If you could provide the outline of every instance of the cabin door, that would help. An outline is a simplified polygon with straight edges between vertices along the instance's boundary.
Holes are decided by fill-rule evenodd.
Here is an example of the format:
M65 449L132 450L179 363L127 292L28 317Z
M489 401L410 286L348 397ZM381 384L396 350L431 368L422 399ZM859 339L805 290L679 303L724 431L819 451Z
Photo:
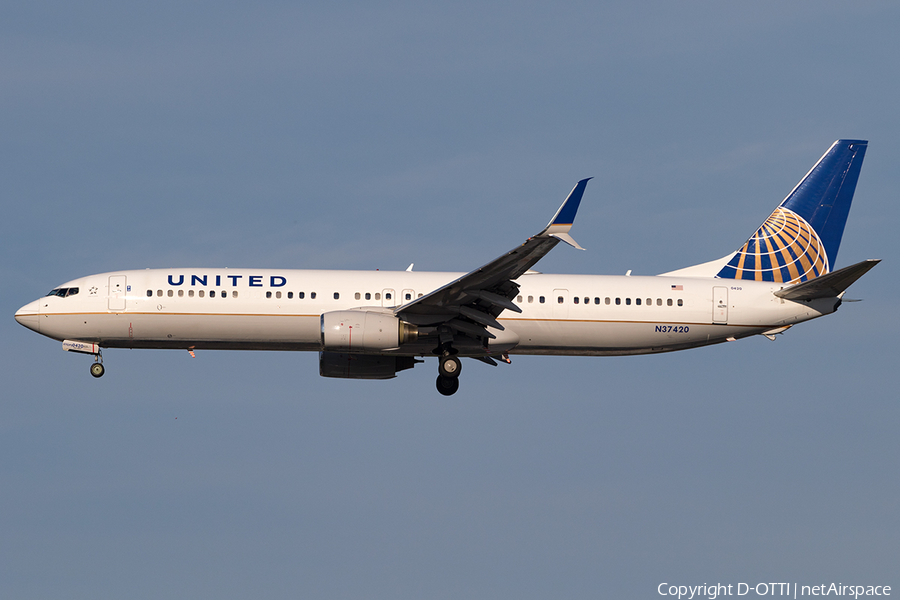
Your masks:
M109 282L108 305L109 310L113 310L118 311L125 310L126 306L126 276L123 275L109 276Z
M713 288L713 324L726 324L728 321L728 288L723 286L717 286Z

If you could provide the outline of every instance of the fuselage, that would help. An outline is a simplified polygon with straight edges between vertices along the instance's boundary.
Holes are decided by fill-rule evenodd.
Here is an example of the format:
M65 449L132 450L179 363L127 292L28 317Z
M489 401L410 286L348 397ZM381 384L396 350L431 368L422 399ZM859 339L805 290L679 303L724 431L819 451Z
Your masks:
M464 275L450 272L203 269L153 269L105 273L72 280L56 288L56 292L24 306L15 316L20 323L50 338L95 343L102 347L321 351L322 347L321 315L328 312L361 309L387 310L403 305ZM513 301L523 312L505 311L498 320L505 330L489 329L497 337L489 342L492 353L559 355L617 355L662 352L713 344L778 330L834 311L838 302L834 298L803 302L786 301L772 294L785 286L779 283L671 276L613 276L546 274L534 272L518 277L519 294ZM386 352L406 356L428 356L433 344L424 340Z

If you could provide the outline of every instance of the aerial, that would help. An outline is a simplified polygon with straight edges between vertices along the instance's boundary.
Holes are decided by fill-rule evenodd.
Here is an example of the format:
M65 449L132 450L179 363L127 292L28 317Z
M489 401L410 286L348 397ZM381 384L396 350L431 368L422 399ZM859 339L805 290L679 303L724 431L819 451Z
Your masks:
M622 277L546 275L531 269L561 241L583 251L569 234L589 179L579 181L544 229L504 255L464 275L407 271L399 272L173 269L105 273L64 283L14 313L18 323L63 343L63 349L94 356L91 375L103 376L102 347L183 349L195 356L194 350L306 350L319 352L320 374L331 378L386 379L415 366L418 357L438 357L437 391L446 396L458 392L463 356L496 366L514 354L589 356L643 354L688 349L762 334L771 339L798 323L837 311L848 287L880 261L872 258L839 270L833 269L867 146L866 140L837 140L741 248L719 260L651 277Z

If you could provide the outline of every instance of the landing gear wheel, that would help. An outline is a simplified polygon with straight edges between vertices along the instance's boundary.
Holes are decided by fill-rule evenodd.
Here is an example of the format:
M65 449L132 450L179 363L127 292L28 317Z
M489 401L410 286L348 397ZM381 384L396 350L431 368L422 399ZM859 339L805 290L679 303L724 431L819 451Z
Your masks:
M439 374L443 377L457 379L461 373L462 365L461 361L455 356L442 356L439 360Z
M459 388L459 379L456 377L447 377L439 375L437 378L436 383L437 390L444 396L449 396L455 394Z
M96 362L91 365L90 370L92 376L96 378L102 377L105 372L104 366L100 362Z

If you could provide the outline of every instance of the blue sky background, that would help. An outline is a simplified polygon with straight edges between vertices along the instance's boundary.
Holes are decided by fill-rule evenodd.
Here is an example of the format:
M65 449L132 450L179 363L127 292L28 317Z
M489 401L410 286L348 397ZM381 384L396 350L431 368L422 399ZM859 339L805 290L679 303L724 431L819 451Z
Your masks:
M0 219L3 399L0 403L0 596L11 598L650 598L660 584L788 582L899 585L898 366L897 158L900 154L900 7L890 2L762 2L747 3L403 3L9 3L0 12L0 177L5 218ZM386 383L320 379L316 354L109 350L103 380L90 378L87 359L14 323L14 310L68 279L116 269L177 266L382 269L469 270L506 251L542 227L577 180L592 175L573 233L586 252L559 247L538 265L546 273L653 274L717 258L739 247L835 139L871 140L836 266L876 257L885 260L848 293L864 300L782 336L659 356L612 358L515 357L511 366L465 362L461 391L448 400L435 393L433 361Z

